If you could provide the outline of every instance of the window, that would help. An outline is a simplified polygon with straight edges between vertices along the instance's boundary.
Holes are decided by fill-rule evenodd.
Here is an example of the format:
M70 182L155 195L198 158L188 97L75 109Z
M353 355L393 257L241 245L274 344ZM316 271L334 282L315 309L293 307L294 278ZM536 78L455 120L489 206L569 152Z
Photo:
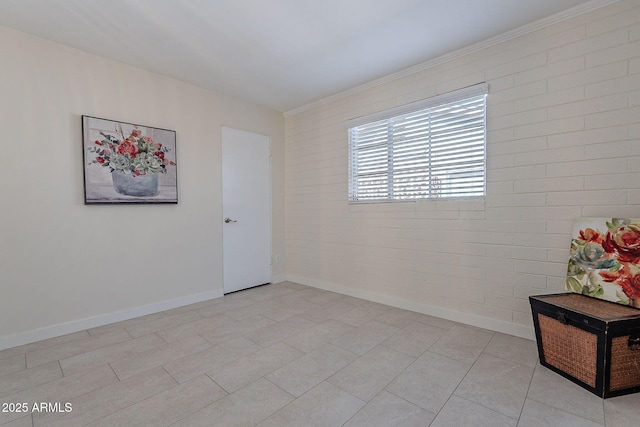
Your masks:
M438 198L465 198L485 196L486 136L486 105L487 85L484 83L383 112L348 121L350 153L349 176L349 202L394 201L405 201Z

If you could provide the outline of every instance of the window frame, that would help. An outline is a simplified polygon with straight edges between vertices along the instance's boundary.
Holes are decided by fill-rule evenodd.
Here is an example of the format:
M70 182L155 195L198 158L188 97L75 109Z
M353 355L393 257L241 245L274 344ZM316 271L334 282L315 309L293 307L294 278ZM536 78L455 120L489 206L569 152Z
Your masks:
M442 200L484 199L486 195L486 149L487 131L486 127L488 83L481 83L475 85L394 108L349 120L345 125L348 130L349 145L348 200L350 204L371 203L391 203ZM482 195L463 195L447 194L443 196L434 196L432 192L433 182L431 177L433 173L432 163L426 166L428 181L418 181L423 185L429 185L429 194L424 197L394 197L394 175L397 171L394 167L394 159L393 150L399 146L390 129L394 120L405 119L407 115L424 113L430 117L433 110L440 106L477 98L482 96L482 173ZM376 198L372 197L358 198L358 178L362 176L357 173L357 160L354 156L356 150L361 148L355 145L359 142L354 140L354 129L358 128L361 132L366 125L384 127L383 121L387 122L387 132L386 136L387 156L386 178L387 186L386 196ZM428 136L423 149L431 151L433 149L432 136ZM427 157L431 159L430 153Z

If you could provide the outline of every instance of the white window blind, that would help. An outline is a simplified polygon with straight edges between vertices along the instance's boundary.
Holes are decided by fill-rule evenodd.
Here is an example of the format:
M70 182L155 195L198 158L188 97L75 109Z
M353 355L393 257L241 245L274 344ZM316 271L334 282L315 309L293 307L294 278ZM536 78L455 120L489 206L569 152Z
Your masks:
M483 197L485 193L486 100L487 86L483 84L374 115L349 122L350 160L350 175L349 198L351 202L358 202L429 199L434 198L454 198ZM395 115L385 118L385 113ZM372 117L375 121L367 122Z

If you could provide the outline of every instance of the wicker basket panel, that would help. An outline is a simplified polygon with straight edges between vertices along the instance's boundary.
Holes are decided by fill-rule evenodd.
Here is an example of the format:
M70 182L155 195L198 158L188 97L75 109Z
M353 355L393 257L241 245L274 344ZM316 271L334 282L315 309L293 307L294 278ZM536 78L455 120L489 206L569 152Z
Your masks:
M570 325L563 324L556 320L542 314L538 314L538 318L541 335L543 354L547 363L555 367L592 387L596 387L597 367L597 335L588 332Z
M612 339L611 356L610 381L610 390L613 391L636 387L640 386L640 351L630 350L628 344L629 336L620 336Z

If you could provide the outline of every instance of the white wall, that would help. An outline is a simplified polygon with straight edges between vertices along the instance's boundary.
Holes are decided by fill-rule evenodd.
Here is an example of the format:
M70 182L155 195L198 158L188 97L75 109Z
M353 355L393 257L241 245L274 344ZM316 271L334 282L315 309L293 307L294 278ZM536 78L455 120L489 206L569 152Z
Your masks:
M526 337L533 337L528 295L563 291L573 218L584 216L640 217L640 2L628 0L608 6L398 79L388 79L380 84L286 115L287 250L289 279ZM412 203L349 205L347 201L348 141L344 121L485 81L489 83L488 110L487 198L483 201L431 201Z
M282 114L193 86L0 26L0 144L2 151L0 170L0 349L222 294L221 125L233 127L271 136L273 152L273 254L284 254L284 122ZM84 206L81 114L175 130L177 135L178 205L146 205ZM273 277L284 278L285 267L283 263L274 266Z

